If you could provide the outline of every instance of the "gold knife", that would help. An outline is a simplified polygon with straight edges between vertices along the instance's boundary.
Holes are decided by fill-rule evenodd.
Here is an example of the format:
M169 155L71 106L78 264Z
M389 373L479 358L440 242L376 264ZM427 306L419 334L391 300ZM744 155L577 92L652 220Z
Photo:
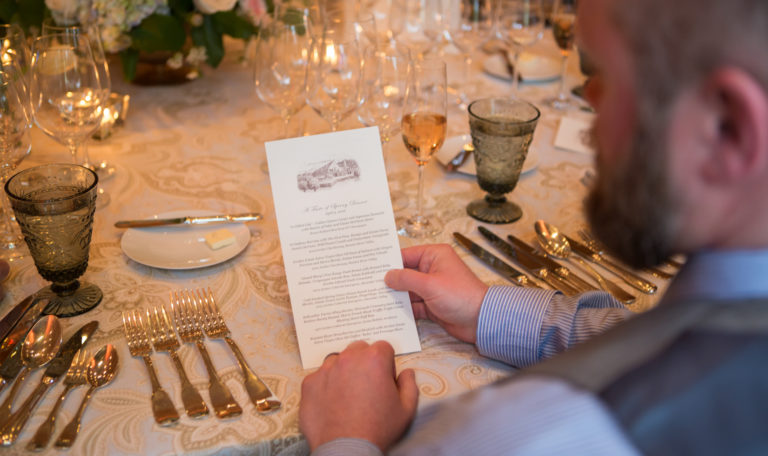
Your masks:
M114 226L118 228L128 228L151 227L171 225L197 225L217 223L233 223L253 221L261 219L261 214L257 213L242 213L240 214L229 214L201 216L188 216L164 219L125 220L116 222Z

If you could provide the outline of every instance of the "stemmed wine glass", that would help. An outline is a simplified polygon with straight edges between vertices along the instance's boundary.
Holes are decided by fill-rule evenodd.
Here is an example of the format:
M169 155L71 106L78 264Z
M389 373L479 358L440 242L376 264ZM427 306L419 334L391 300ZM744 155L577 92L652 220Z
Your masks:
M537 42L543 37L544 27L544 17L540 0L500 0L496 12L498 22L497 31L501 36L499 36L509 47L513 55L512 94L516 95L518 90L519 68L519 57L523 49L531 46Z
M416 214L398 223L398 234L414 238L432 237L443 229L436 220L426 217L423 213L423 168L442 145L446 136L447 124L447 83L446 66L443 61L431 58L420 60L413 60L409 63L403 115L401 125L403 139L407 149L415 159L418 166L418 189Z
M96 62L93 56L91 41L84 35L67 33L54 33L38 37L34 42L32 51L30 91L35 122L46 134L68 147L74 163L78 162L78 152L80 147L100 125L102 117L104 91Z
M406 82L407 63L405 59L395 54L369 47L365 52L363 63L363 70L361 96L361 101L357 111L359 121L367 126L378 126L383 149L399 131L402 116Z
M337 131L341 121L355 110L358 106L361 75L361 57L358 44L353 34L347 33L343 30L330 28L324 31L321 36L315 37L310 48L306 82L306 103L321 116L330 123L332 131Z
M261 31L258 38L254 77L256 92L258 97L273 110L279 113L284 125L283 132L286 138L290 136L290 121L301 109L305 105L304 86L310 39L305 22L300 22L296 24L276 20Z
M96 26L84 26L80 25L62 26L54 25L51 20L47 20L42 23L41 35L46 35L59 33L86 37L89 41L101 84L102 95L98 98L105 104L109 98L111 91L111 79L109 67L99 31ZM80 164L97 172L102 180L106 179L113 176L116 170L114 165L105 160L99 161L95 163L91 161L88 151L87 142L83 142L82 151L82 160Z
M31 125L29 105L19 90L21 75L10 71L0 71L0 166L0 184L4 185L10 173L29 150L29 130ZM11 220L10 208L6 196L1 196L0 201L2 208L2 216L3 230L0 236L0 247L7 258L14 258L22 255L17 252L23 238L14 229Z
M571 108L573 104L566 89L566 80L567 64L568 58L574 46L576 26L576 9L575 0L556 0L553 6L551 20L554 38L561 52L561 70L559 87L557 95L546 100L546 103L555 108L561 110L565 110Z
M487 0L461 0L458 10L459 18L450 21L449 32L451 42L461 51L464 61L464 73L462 78L463 84L459 91L459 97L462 103L468 103L476 92L476 84L469 83L472 60L472 56L481 45L487 41L491 33L491 2Z
M442 0L393 0L392 4L390 24L397 48L404 55L409 55L414 58L423 59L425 55L435 48L440 41L440 37L443 32L442 13L443 13Z

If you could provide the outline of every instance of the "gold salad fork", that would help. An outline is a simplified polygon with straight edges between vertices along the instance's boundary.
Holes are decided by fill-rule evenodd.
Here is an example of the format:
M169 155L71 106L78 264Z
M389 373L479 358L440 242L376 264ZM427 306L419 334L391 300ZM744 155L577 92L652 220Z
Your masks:
M39 427L34 436L27 446L27 450L32 451L42 450L47 446L53 433L58 412L70 391L86 383L86 373L90 357L86 351L80 349L76 354L69 368L66 373L64 380L65 389L59 396L47 418Z
M246 391L258 411L264 413L274 411L280 408L282 404L279 400L269 398L274 396L267 386L253 371L248 364L238 346L230 336L231 334L218 309L212 292L209 287L207 291L198 289L196 295L191 294L193 301L197 302L203 311L202 316L204 320L203 327L207 336L212 339L224 339L236 358L243 374Z
M201 326L201 321L200 311L196 301L191 300L190 292L185 290L180 293L170 293L171 310L177 333L183 342L195 344L202 357L209 376L209 394L215 413L218 418L236 417L242 414L242 409L233 397L230 391L218 375L204 343L204 336Z
M180 344L175 334L168 316L163 306L156 306L151 310L147 310L152 343L157 351L165 351L169 353L179 376L182 388L182 399L187 415L192 418L196 418L206 416L209 412L205 403L199 393L191 383L188 378L177 352Z
M132 312L122 313L123 328L127 341L130 354L135 357L140 357L143 361L147 369L150 379L152 387L152 392L151 401L154 418L157 423L162 426L166 426L174 424L180 419L179 415L168 394L162 387L159 381L150 356L153 350L152 346L141 315L137 310Z

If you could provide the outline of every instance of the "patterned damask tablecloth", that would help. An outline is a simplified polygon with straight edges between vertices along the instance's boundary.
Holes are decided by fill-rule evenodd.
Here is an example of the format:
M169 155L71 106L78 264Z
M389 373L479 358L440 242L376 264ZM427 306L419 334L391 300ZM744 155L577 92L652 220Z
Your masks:
M306 454L308 450L297 428L301 381L307 373L301 366L288 297L268 175L260 169L265 160L264 142L279 137L283 122L254 95L250 69L237 62L237 52L231 52L222 67L189 84L173 87L134 87L116 81L115 91L131 94L131 111L126 125L104 142L90 142L91 158L107 159L118 165L115 177L102 183L112 202L96 213L89 266L84 278L99 285L105 294L101 305L87 314L64 321L65 337L85 322L96 318L101 324L89 346L91 351L108 342L117 346L122 368L114 383L96 392L84 417L81 434L71 452L75 454ZM152 356L161 380L183 417L175 427L161 428L154 423L150 406L150 381L141 360L130 357L122 332L120 312L168 303L169 291L211 286L234 336L250 363L285 405L279 412L261 416L247 399L235 360L222 341L207 342L218 371L244 409L242 417L224 421L211 417L195 421L183 416L178 378L166 352ZM188 271L161 270L134 263L120 249L121 230L113 227L114 221L185 209L202 209L224 212L258 211L265 215L263 221L247 224L251 232L250 244L240 255L220 265ZM523 206L524 217L514 224L489 228L533 241L533 222L542 217L572 234L583 225L581 201L586 191L579 179L591 165L590 156L555 149L552 144L559 114L544 108L534 142L540 161L535 170L523 177L511 197ZM398 367L416 368L422 406L493 381L508 374L512 368L480 356L472 345L458 342L433 323L420 321L418 326L423 352L398 357ZM446 227L434 241L452 243L451 232L459 231L487 246L475 230L479 223L466 215L465 204L484 195L472 177L447 173L435 162L426 168L426 209L440 217ZM387 147L389 176L397 216L415 208L416 166L397 139ZM12 263L12 274L4 285L10 292L0 308L3 315L12 304L45 285L29 257ZM21 167L47 162L68 160L65 149L36 130L33 135L33 153ZM47 395L16 444L6 454L27 453L23 449L63 388L59 383ZM207 377L201 358L188 344L179 353L194 385L207 397ZM308 133L328 132L328 125L307 107L292 123ZM459 254L487 283L502 284L506 281L457 246ZM454 106L449 113L449 136L468 132L466 113ZM523 86L523 96L535 101L556 91L555 82ZM72 418L85 387L70 395L59 416L59 424ZM478 74L488 94L505 93L507 84ZM38 371L24 385L23 393L29 393L42 374ZM640 310L652 305L653 298L642 297L635 307ZM353 117L344 122L344 129L361 126ZM403 247L414 242L401 238Z

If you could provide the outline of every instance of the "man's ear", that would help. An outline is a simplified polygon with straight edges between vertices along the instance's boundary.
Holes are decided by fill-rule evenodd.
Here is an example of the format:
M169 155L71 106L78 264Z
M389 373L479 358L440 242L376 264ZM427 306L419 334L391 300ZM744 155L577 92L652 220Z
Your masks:
M714 71L702 84L702 96L706 100L705 104L713 109L714 116L709 147L711 152L703 167L704 177L711 182L723 184L750 179L755 176L760 176L768 163L768 94L752 75L741 69L734 67L726 67Z

